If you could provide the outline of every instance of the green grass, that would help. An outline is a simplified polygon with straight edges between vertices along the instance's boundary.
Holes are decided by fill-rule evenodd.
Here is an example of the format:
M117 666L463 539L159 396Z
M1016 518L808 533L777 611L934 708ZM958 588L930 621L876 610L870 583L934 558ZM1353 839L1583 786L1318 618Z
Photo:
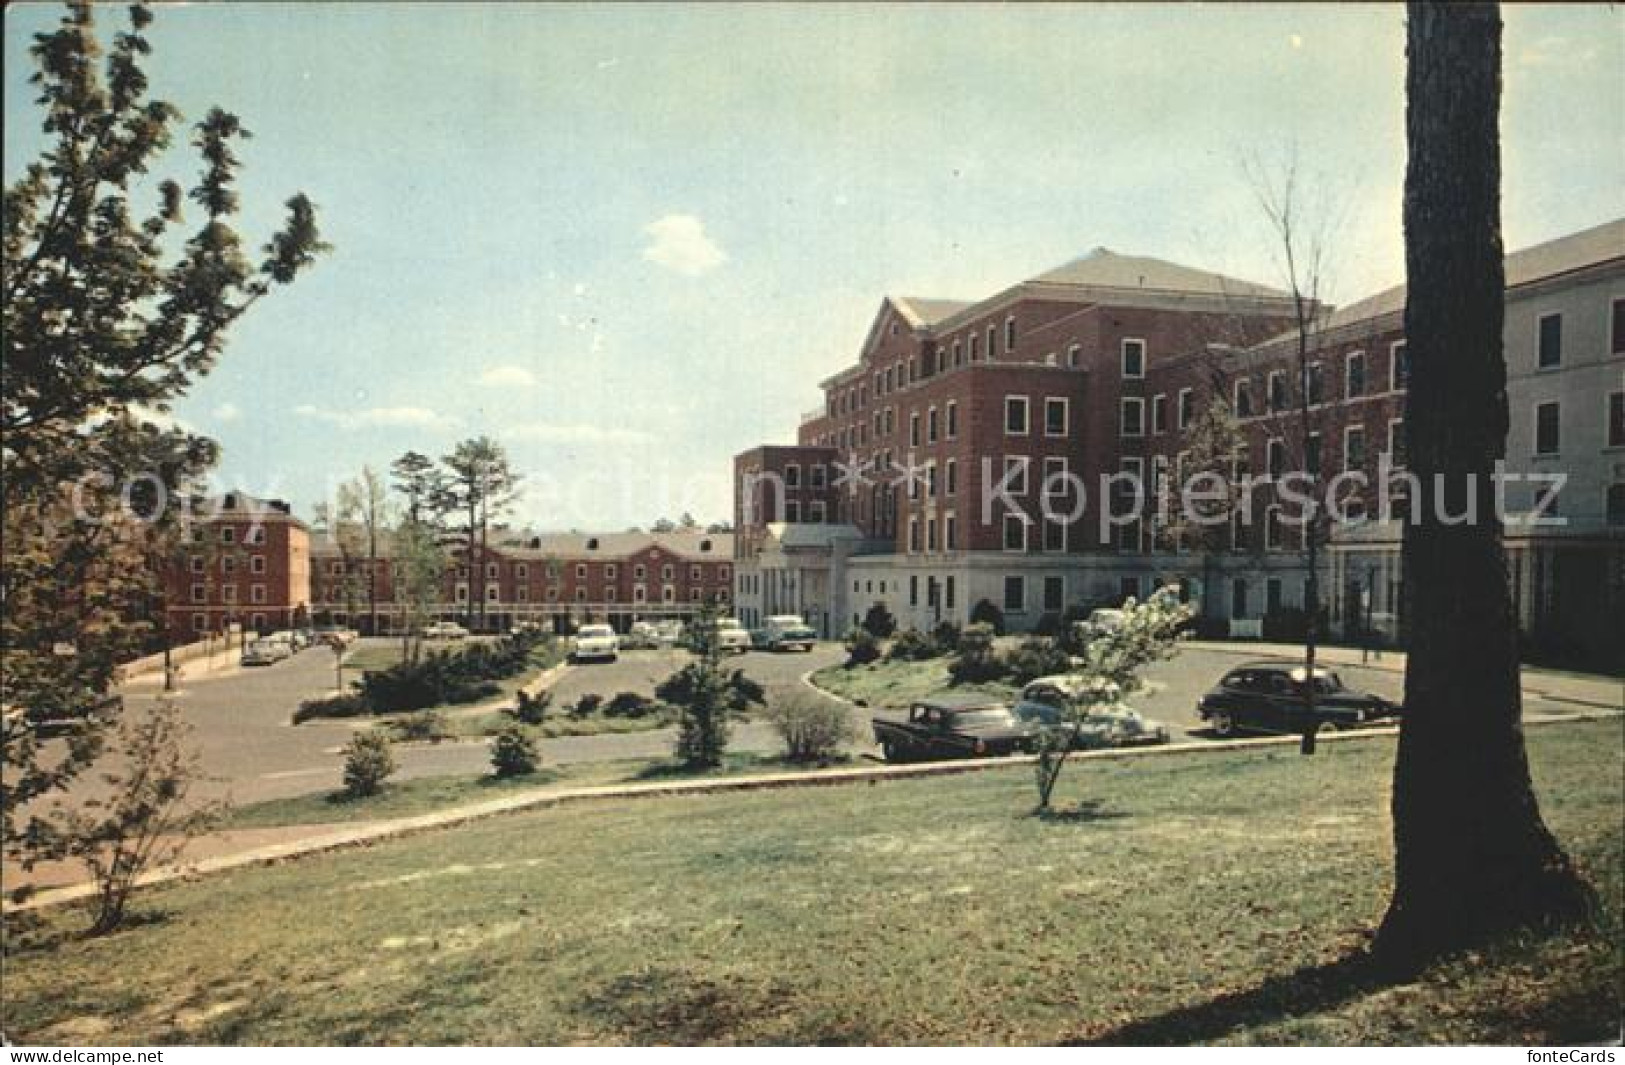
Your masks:
M730 753L718 769L701 771L687 769L674 760L632 759L547 766L528 776L500 779L490 775L425 777L386 783L378 795L352 799L340 793L318 793L233 807L220 826L221 830L367 822L403 818L476 803L524 791L752 774L803 771L809 766L788 764L777 756L748 753Z
M949 690L971 692L988 692L1003 695L1011 694L1016 689L1006 684L973 684L953 689L948 673L948 657L919 661L881 661L848 669L843 665L830 666L815 672L810 679L819 687L850 700L878 709L902 707L917 699Z
M0 1000L13 1041L51 1043L944 1043L1083 1041L1570 1044L1617 1036L1621 978L1622 750L1619 721L1530 728L1532 766L1547 821L1597 886L1608 910L1599 928L1495 947L1397 987L1377 988L1340 960L1364 944L1391 891L1391 838L1386 805L1395 744L1382 737L1328 744L1312 759L1281 749L1213 751L1074 763L1062 779L1058 817L1031 817L1032 779L1026 767L868 785L584 803L494 819L372 847L173 885L138 897L139 925L100 941L72 938L83 915L59 914L12 947Z

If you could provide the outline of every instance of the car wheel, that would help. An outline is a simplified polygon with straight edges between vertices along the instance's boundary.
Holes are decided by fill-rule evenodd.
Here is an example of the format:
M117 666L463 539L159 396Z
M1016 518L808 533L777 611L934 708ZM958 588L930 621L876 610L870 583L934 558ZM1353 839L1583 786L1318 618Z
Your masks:
M1235 736L1237 731L1235 722L1231 714L1227 712L1217 712L1210 715L1209 720L1210 727L1215 735L1221 738L1229 738Z

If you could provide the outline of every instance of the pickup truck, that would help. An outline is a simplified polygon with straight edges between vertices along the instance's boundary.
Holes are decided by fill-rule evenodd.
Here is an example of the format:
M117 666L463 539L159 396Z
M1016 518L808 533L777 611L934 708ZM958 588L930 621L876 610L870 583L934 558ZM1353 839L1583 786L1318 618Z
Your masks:
M1037 726L1016 720L1008 706L993 695L953 694L934 697L912 703L906 720L878 717L872 720L874 736L888 762L990 757L1035 751L1041 730Z

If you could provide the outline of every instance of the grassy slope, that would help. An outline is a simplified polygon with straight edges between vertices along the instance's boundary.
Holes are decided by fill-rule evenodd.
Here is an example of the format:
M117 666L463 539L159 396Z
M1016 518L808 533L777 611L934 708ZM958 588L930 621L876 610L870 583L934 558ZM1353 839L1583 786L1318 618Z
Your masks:
M1391 884L1387 789L1394 744L1386 738L1329 744L1312 760L1281 751L1206 753L1072 765L1061 785L1072 816L1034 819L1030 773L1022 768L870 786L596 803L505 818L349 853L209 878L144 895L141 909L161 918L102 941L58 940L24 948L7 960L3 1007L12 1040L53 1042L834 1042L1265 1041L1379 1042L1580 1040L1610 1035L1619 1015L1622 743L1618 721L1531 729L1530 744L1546 816L1608 900L1605 927L1451 965L1405 987L1375 990L1337 963L1379 919Z

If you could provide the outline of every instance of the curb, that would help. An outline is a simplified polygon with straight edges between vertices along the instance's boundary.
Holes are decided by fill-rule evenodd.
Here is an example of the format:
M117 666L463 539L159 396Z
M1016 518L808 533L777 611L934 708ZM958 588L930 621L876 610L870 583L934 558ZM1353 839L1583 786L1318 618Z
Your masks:
M337 831L303 840L200 861L195 864L157 869L138 878L137 886L144 887L362 846L507 814L552 808L600 799L664 798L771 789L834 786L954 775L1034 764L1036 755L906 765L878 765L872 767L658 783L599 786L523 794L475 805ZM1222 742L1190 741L1159 746L1075 752L1067 760L1081 762L1259 749L1299 744L1298 736L1272 736ZM7 913L45 909L91 898L97 891L92 881L43 890L23 903L6 902L0 910ZM1327 734L1318 738L1321 743L1344 743L1398 735L1398 725ZM1526 721L1523 727L1611 719L1620 715L1613 712L1581 712Z

